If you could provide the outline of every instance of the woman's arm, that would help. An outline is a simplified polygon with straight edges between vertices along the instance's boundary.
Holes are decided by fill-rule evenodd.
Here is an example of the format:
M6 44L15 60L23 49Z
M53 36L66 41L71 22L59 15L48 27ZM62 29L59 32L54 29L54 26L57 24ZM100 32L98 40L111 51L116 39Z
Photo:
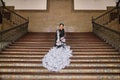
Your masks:
M57 42L60 41L60 34L58 29L57 32Z
M61 32L61 36L60 39L62 42L66 42L65 35L65 33L64 28Z
M64 37L65 35L65 33L64 28L61 32L61 37Z

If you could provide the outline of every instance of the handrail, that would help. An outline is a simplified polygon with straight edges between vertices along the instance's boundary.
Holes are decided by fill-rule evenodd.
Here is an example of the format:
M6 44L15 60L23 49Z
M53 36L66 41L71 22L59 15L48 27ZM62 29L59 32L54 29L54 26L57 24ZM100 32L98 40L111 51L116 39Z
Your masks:
M25 24L29 22L27 22L22 24L21 24L11 28L6 30L0 31L0 34L3 34L10 31L18 28L19 27L20 27Z
M11 10L6 7L3 9L6 9L11 12L15 14L25 20L28 21L28 19L27 19L15 12Z
M13 24L12 28L11 28L4 30L0 31L0 51L1 51L7 46L15 41L24 35L28 32L28 26L29 20L25 18L17 13L13 11L8 8L4 7L3 10L3 16L4 20L6 20L12 24ZM7 12L7 14L10 14L6 16L6 13L4 12Z
M93 32L99 37L111 45L118 50L119 50L120 53L120 32L112 29L108 27L105 26L110 23L112 22L110 21L116 20L114 19L118 18L119 13L118 15L119 12L118 7L117 9L116 7L112 9L99 16L96 18L92 19L93 28Z
M107 14L115 10L116 8L116 7L106 12L94 19L93 18L94 21L98 19Z
M104 28L117 34L120 35L120 32L117 31L110 28L106 27L103 25L93 22L93 23L98 25Z

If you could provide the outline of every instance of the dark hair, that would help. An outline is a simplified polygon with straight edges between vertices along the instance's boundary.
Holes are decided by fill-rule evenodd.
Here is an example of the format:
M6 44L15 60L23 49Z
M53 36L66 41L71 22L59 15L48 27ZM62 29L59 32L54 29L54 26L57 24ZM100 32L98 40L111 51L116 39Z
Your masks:
M64 24L62 23L60 23L59 26L61 25L64 26Z

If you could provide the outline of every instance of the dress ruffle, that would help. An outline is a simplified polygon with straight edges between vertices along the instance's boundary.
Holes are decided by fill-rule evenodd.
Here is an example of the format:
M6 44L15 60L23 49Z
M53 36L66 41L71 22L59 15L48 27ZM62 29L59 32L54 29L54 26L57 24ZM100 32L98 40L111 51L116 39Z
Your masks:
M72 50L70 50L70 46L62 46L64 47L61 47L57 48L59 47L54 47L50 49L48 53L43 57L42 62L43 66L49 70L50 71L57 71L55 72L59 71L67 66L69 66L70 62L70 58L72 55Z

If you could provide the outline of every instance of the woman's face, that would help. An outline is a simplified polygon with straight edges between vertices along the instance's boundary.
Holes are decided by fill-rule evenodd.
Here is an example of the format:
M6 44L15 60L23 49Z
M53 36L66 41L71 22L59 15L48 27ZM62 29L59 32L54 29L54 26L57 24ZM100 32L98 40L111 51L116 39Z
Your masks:
M60 30L64 29L64 27L65 26L61 25L59 27Z

